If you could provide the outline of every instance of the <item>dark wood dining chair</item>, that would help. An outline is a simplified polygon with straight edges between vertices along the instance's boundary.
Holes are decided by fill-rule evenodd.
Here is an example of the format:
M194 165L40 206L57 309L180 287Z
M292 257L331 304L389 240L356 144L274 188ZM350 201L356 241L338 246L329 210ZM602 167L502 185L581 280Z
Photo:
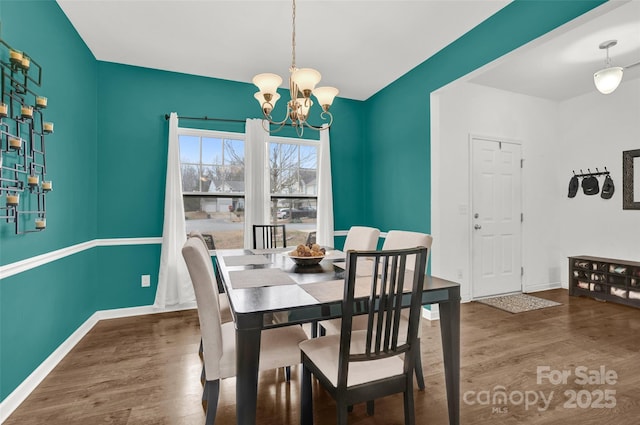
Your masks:
M337 403L337 425L346 425L349 406L366 401L368 406L377 398L401 392L404 396L405 425L413 425L415 421L413 394L413 376L416 358L420 349L418 338L422 293L425 277L424 273L428 251L426 247L380 251L351 251L347 253L344 294L342 305L341 333L310 339L300 343L303 367L301 406L301 424L312 425L313 419L311 377L312 373ZM356 292L369 294L367 300L357 305L366 311L367 329L352 331L352 321L357 308L353 305ZM357 276L356 272L358 259L373 259L371 277ZM410 301L407 321L402 319L403 301L408 296Z
M286 229L284 224L278 225L253 225L253 249L270 249L274 248L287 247L286 242Z
M186 263L194 290L203 345L204 371L205 381L202 399L206 402L206 425L213 425L215 421L221 379L236 375L236 342L234 322L221 323L219 299L211 260L207 248L196 238L188 238L182 249L182 254ZM300 353L297 345L307 337L301 326L286 326L277 328L263 330L260 347L259 371L300 364Z

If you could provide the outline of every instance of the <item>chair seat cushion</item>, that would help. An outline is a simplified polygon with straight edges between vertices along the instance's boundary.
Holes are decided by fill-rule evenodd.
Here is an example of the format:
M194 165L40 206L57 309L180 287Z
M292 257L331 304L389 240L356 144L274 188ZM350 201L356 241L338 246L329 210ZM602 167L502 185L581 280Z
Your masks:
M340 335L330 335L307 340L300 343L300 348L309 359L316 365L335 387L337 383L339 350L340 346ZM403 374L404 363L401 357L396 356L378 360L350 362L347 383L348 387ZM366 344L366 331L353 331L350 350L351 354L364 353Z
M260 355L259 370L266 370L299 364L301 361L301 355L298 347L299 343L307 339L307 336L301 326L294 325L277 328L263 330L261 336L261 350ZM210 374L205 364L206 375L208 380L231 377L236 375L236 349L235 328L233 322L222 324L222 328L223 354L219 363L219 374L216 376L215 370Z

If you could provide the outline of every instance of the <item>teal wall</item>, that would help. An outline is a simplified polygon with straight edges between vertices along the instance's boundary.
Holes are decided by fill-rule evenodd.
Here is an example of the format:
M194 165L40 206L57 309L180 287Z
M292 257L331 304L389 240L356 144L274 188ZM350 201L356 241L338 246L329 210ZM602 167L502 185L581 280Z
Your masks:
M394 228L408 230L430 232L430 171L430 93L603 3L603 1L548 1L518 0L511 3L468 33L367 100L366 160L368 180L365 186L369 224L386 231ZM467 164L446 164L443 166L464 168ZM411 40L417 43L421 40Z
M252 85L96 61L53 0L0 0L1 36L10 44L31 54L44 67L42 94L50 98L46 118L56 124L48 146L48 175L54 183L54 190L48 197L47 231L41 233L15 236L7 225L0 223L0 266L97 238L161 237L166 155L167 124L163 114L174 111L183 116L206 116L239 119L258 116ZM374 225L385 231L393 228L430 231L429 92L443 85L596 6L599 2L565 1L517 1L365 102L337 99L332 109L335 119L331 132L335 228L343 231L356 224ZM0 288L0 399L4 399L54 350L95 311L152 304L154 298L160 251L159 244L100 246L1 280ZM210 125L206 128L242 132L242 124ZM152 288L140 288L140 274L152 274ZM184 122L180 125L200 126L201 122Z
M13 47L25 51L43 67L42 86L36 92L49 98L48 106L44 113L46 120L54 122L55 133L47 137L47 178L53 181L53 191L47 195L47 228L44 232L15 235L13 225L0 222L0 266L94 239L96 235L97 179L96 164L97 144L97 64L93 56L68 22L65 16L54 1L13 1L1 0L0 5L0 37ZM96 253L91 251L80 253L4 279L0 283L0 399L4 399L19 384L52 352L95 311Z

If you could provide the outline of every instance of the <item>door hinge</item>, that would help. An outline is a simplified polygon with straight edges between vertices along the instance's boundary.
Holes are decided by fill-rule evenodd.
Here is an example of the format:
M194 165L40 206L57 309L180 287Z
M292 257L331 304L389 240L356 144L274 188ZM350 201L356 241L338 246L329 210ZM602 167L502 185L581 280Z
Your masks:
M523 168L523 163L524 159L521 159L520 162L520 168Z
M521 222L523 222L523 213L521 213Z
M524 269L525 268L521 267L521 276L525 275L524 274Z

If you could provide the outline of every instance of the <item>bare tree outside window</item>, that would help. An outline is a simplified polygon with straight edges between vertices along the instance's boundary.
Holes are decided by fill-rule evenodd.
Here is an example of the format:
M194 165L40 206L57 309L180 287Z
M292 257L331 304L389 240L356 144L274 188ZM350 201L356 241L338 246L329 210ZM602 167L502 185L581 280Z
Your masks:
M182 183L187 231L195 230L212 235L217 248L238 248L243 246L245 173L245 147L242 138L216 137L216 132L191 132L187 130L179 136ZM317 145L313 142L291 139L283 140L269 142L269 172L271 201L271 223L287 223L287 245L294 246L305 241L307 237L316 227L317 177Z

